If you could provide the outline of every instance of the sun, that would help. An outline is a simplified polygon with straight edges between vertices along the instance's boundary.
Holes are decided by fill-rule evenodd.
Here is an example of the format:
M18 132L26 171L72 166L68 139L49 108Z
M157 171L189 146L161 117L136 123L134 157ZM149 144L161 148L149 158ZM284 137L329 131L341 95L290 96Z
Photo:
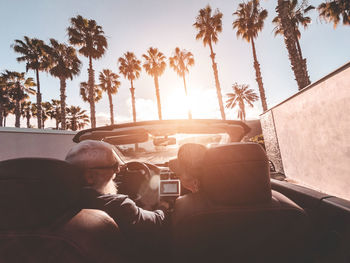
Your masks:
M188 96L185 95L184 89L177 89L167 94L162 103L162 109L164 113L164 117L167 119L188 119L188 109L192 110L192 115L194 119L198 118L202 119L205 118L220 118L219 108L216 97L216 90L197 88L193 88L190 90L188 90Z
M188 107L190 106L189 103L188 99L186 98L184 90L178 89L176 89L166 95L166 97L162 103L162 109L164 113L164 117L167 119L183 119L187 118Z

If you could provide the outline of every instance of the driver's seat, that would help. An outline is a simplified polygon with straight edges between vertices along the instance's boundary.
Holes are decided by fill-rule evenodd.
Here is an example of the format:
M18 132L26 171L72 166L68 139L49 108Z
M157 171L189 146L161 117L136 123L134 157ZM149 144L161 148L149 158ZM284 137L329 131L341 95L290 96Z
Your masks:
M123 244L117 224L105 213L97 210L80 210L79 205L79 194L83 181L82 173L79 169L61 160L37 158L24 158L3 161L0 162L0 263L29 262L42 263L51 262L55 263L64 262L124 262L122 254L123 250Z
M179 260L187 262L304 262L304 249L306 233L306 215L303 209L281 194L271 190L270 183L268 158L262 147L257 144L249 143L233 143L228 145L215 147L208 150L204 158L200 183L200 192L186 195L176 201L175 210L173 220L174 256Z

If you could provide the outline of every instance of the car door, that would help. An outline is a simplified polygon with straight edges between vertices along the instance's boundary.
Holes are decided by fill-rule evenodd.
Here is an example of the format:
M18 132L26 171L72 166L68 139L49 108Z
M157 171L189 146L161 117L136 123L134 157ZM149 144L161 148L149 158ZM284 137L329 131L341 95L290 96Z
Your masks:
M310 220L310 234L309 249L311 261L319 263L330 262L343 263L350 262L350 201L346 200L310 189L302 186L283 181L271 179L271 185L273 189L287 196L303 208L304 208L308 215Z

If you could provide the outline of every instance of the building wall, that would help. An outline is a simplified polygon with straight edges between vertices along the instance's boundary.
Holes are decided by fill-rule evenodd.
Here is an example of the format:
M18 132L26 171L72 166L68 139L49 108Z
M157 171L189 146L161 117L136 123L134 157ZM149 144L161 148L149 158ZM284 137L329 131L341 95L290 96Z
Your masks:
M267 145L271 144L279 148L285 174L289 178L305 185L329 194L350 200L350 63L349 63L289 99L266 112L261 116L263 131ZM272 128L263 124L272 115L277 141L270 135ZM274 157L275 153L268 151L268 155Z
M74 144L72 139L77 132L50 130L44 130L20 128L12 128L0 127L0 161L8 159L24 157L42 157L64 159L67 152Z
M267 112L262 116L260 122L261 122L261 126L263 130L264 142L266 150L268 154L269 158L273 163L277 172L284 174L284 172L282 160L280 152L278 140L274 124L274 119L272 110Z

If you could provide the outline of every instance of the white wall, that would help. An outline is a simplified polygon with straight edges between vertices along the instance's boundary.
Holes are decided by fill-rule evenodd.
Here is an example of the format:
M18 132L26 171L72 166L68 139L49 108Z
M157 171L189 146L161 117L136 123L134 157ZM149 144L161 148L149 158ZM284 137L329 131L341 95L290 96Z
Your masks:
M329 194L350 200L350 63L333 73L302 91L295 96L275 107L270 110L262 116L272 113L285 175L290 178L305 185Z
M72 139L77 132L50 130L44 130L21 128L12 128L0 127L0 160L24 157L41 157L63 159L70 148L75 144Z

